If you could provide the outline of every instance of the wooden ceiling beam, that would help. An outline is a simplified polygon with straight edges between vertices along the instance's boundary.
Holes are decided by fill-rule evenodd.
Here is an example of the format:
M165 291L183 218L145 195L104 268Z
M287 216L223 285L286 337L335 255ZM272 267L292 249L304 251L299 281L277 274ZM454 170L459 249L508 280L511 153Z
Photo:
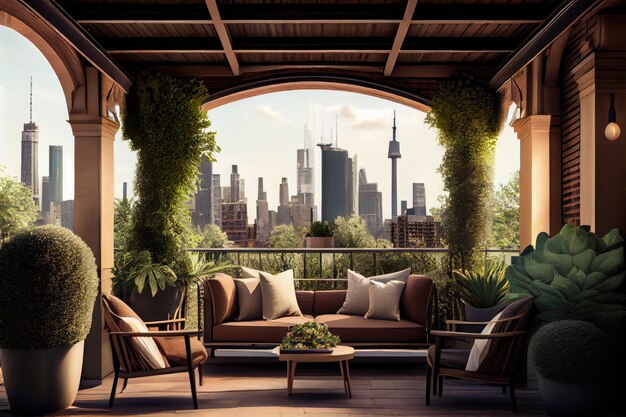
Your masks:
M228 45L232 54L255 53L357 53L389 54L396 46L396 40L386 37L258 37L254 38L235 38ZM167 37L163 38L153 37L134 37L132 38L110 38L100 39L100 43L112 54L129 54L182 53L225 54L221 40L216 37ZM397 54L424 53L512 52L521 42L521 38L467 38L429 37L417 38L409 37L404 39L401 49L397 50Z
M220 12L217 4L217 0L205 0L206 5L212 18L214 27L217 33L227 60L231 68L234 75L239 75L240 73L239 64L235 53L233 49L231 37L226 25L222 22Z
M384 70L384 75L389 76L392 74L394 67L407 34L411 23L411 19L414 14L417 3L417 0L408 0L405 9L403 19L399 24L396 33L391 50L389 53Z
M220 4L219 9L222 24L398 24L402 22L406 8L400 4L280 4L265 3L261 4ZM79 24L214 24L213 20L203 4L160 4L148 5L126 4L113 7L106 5L91 4L87 5L69 5L66 9ZM423 4L417 9L410 19L410 24L539 24L550 14L554 6L541 4L457 4L453 6L439 4Z

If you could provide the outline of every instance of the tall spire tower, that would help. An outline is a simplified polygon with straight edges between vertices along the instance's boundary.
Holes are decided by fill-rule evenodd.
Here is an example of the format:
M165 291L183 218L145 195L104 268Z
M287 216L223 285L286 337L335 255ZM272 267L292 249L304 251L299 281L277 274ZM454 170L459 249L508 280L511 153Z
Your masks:
M33 122L32 113L32 76L30 79L30 95L29 122L23 125L21 145L21 182L32 190L34 202L38 205L40 200L39 191L38 160L38 143L39 133L38 126Z
M398 215L397 208L397 203L398 199L397 194L397 159L401 158L400 148L400 144L396 139L396 114L394 110L394 115L392 132L392 141L389 142L388 158L390 158L392 162L392 198L391 211L392 219L396 219Z

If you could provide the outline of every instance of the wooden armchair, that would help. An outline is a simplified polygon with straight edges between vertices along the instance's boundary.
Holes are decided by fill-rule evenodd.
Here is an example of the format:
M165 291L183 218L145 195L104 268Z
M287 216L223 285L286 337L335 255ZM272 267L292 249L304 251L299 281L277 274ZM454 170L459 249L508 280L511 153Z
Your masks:
M203 377L202 366L208 355L202 343L198 338L201 332L196 329L183 331L184 319L177 319L143 323L133 310L118 298L111 295L102 295L103 309L106 328L109 333L113 352L114 378L108 407L113 407L116 393L118 378L124 378L122 392L124 391L130 378L186 372L189 376L194 409L198 408L197 394L194 370L198 369L199 379L199 384L203 386ZM150 362L133 344L131 338L153 338L166 366L155 369ZM148 327L153 328L165 327L169 330L127 331L124 320L129 318L139 320Z
M511 304L503 310L499 319L484 323L468 322L453 320L447 321L448 331L431 331L435 344L429 348L427 360L426 393L426 404L430 405L431 386L434 395L442 396L444 378L455 378L481 382L502 386L502 391L509 390L513 411L516 411L515 383L520 367L524 362L525 341L527 334L528 315L533 302L533 297L527 297ZM483 355L477 371L468 371L466 368L470 354L470 349L453 349L443 348L446 341L463 339L473 341L480 340L488 340L489 344ZM455 331L457 325L476 325L490 323L495 324L490 334L483 334L460 332Z

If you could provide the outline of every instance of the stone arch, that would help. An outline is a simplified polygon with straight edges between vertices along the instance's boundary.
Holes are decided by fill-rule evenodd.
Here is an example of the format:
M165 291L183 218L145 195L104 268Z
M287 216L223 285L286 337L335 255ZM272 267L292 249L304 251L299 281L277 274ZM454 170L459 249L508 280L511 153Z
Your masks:
M83 64L80 57L71 46L67 44L63 38L38 16L20 2L8 0L0 0L0 25L7 27L19 33L31 42L45 57L53 69L59 80L66 100L68 115L75 108L84 108L84 94L77 94L80 89L85 87L85 77L83 69Z
M411 89L349 75L337 74L328 75L324 74L300 74L282 73L263 77L213 92L204 102L203 109L208 110L239 100L269 93L297 90L308 90L315 89L341 91L359 93L385 99L414 108L421 111L428 112L430 104L430 99L412 91Z

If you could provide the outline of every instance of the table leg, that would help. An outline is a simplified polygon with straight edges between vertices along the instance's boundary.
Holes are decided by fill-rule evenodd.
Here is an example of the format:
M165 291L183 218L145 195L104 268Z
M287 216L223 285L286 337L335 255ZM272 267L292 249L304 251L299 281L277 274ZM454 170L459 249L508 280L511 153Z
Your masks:
M352 398L351 388L351 384L349 366L347 359L345 362L344 360L344 366L345 380L347 387L349 398Z
M288 361L288 395L291 396L292 394L294 378L295 378L295 373L297 362L293 361Z
M348 393L348 392L345 375L343 363L343 361L339 361L339 364L341 373L342 381L344 386L344 390L347 395Z

